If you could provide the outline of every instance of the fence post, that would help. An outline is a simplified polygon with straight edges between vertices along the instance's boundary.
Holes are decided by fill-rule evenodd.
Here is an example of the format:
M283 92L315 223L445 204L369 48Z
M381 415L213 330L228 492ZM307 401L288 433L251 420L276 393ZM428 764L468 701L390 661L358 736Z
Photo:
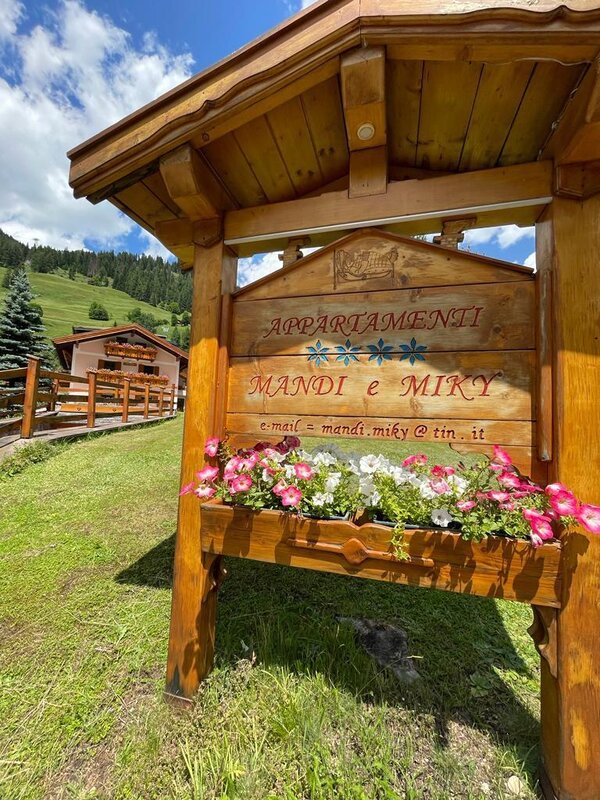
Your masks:
M94 428L96 419L96 388L97 374L94 372L88 372L88 393L87 416L87 428Z
M148 419L149 415L150 395L150 384L146 383L144 386L144 411L143 413L144 419Z
M49 401L48 408L49 411L55 411L56 409L57 398L59 391L59 381L55 379L52 381L51 394L51 400Z
M161 417L163 416L164 396L164 387L161 386L160 388L158 406L158 416Z
M128 422L129 410L130 383L131 379L129 378L123 378L123 399L122 422L124 423Z
M29 356L27 369L24 401L23 406L23 415L21 429L21 438L32 438L35 428L35 418L41 362L39 357Z

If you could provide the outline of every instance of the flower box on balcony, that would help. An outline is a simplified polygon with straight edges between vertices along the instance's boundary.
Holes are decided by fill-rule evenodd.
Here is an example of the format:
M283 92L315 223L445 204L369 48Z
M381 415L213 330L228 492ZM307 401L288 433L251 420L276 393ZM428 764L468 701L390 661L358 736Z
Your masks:
M88 369L86 373L95 372L102 381L118 384L122 384L125 378L129 378L132 384L142 384L147 383L153 386L161 387L165 387L169 385L170 381L169 377L165 375L159 376L143 373L139 373L125 372L121 370L95 369Z
M121 343L114 341L107 341L104 345L105 354L107 355L138 360L151 361L155 360L158 352L156 348L139 344Z
M439 530L414 529L404 531L403 542L407 555L405 559L396 558L392 542L393 534L389 527L374 523L356 524L349 520L319 520L300 516L295 513L267 510L255 511L247 507L226 505L217 500L201 504L201 548L205 552L246 557L263 561L373 578L391 582L519 601L542 606L560 607L560 571L561 543L553 541L536 548L525 541L499 536L489 536L478 542L465 539L458 533Z

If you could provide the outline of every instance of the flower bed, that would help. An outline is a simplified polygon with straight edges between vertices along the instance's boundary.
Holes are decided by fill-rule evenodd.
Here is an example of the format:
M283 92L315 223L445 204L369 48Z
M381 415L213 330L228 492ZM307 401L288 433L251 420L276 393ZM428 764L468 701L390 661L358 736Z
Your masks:
M202 502L202 550L340 572L352 571L364 576L558 607L560 603L560 541L555 537L561 528L577 521L592 532L600 533L600 508L580 503L566 487L556 483L543 488L518 473L505 450L495 447L493 461L455 467L431 464L424 455L417 454L396 465L381 456L371 455L347 459L333 447L304 452L294 436L273 446L263 441L250 450L234 453L216 439L207 440L205 454L219 465L207 464L196 473L196 480L183 487L181 494L194 493ZM377 517L389 521L382 524L372 521ZM354 519L331 519L351 514Z

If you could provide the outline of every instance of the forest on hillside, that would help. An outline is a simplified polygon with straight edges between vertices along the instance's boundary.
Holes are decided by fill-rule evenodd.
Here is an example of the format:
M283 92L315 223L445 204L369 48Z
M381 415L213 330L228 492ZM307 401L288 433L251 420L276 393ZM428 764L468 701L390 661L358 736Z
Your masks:
M46 246L29 247L0 230L0 265L12 268L27 264L33 272L48 273L64 270L74 279L77 274L84 276L92 285L109 286L122 291L136 299L178 314L185 311L191 311L192 291L191 275L180 270L178 263L166 261L162 258L121 252L107 251L95 252L83 250L60 250Z

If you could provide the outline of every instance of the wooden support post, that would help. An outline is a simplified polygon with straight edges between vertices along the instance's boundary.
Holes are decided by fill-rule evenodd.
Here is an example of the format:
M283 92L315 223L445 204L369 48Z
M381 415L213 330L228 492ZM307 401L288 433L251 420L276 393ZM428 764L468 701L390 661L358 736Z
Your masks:
M598 410L600 391L600 338L598 334L598 298L600 294L600 275L597 264L597 254L600 250L600 195L581 201L557 198L537 226L538 258L551 259L553 301L552 308L555 360L554 375L554 445L551 478L566 484L585 502L600 504L600 414ZM542 731L543 787L546 798L562 800L597 800L600 796L600 639L598 632L598 605L600 594L600 537L577 527L564 538L563 604L556 621L557 663L554 677L547 662L542 660Z
M122 418L122 422L124 423L128 422L129 412L130 386L130 378L123 378L123 395Z
M149 419L150 391L150 384L146 383L144 387L144 408L143 415L144 419Z
M32 356L30 356L28 361L23 409L23 415L21 429L21 438L32 438L35 428L35 416L37 404L39 377L41 365L40 358Z
M88 372L88 394L87 417L87 428L94 428L96 420L96 388L97 374L94 372Z
M160 387L159 393L158 406L158 416L162 418L164 411L164 387Z
M184 704L194 695L202 679L209 673L213 662L216 609L216 593L221 573L220 557L201 552L200 508L198 500L192 493L180 498L174 566L174 576L166 690L166 696L173 702ZM185 485L193 480L195 471L204 463L204 444L207 437L221 432L215 429L215 409L225 401L225 394L214 390L218 384L219 338L221 327L221 293L233 291L235 283L235 261L220 243L207 248L196 247L194 269L191 333L182 459L181 484Z
M60 387L59 381L56 379L52 381L51 395L51 399L47 408L51 411L55 411L56 407L57 397L59 393L59 385Z
M175 384L172 384L171 403L171 408L170 412L172 416L176 414L177 406L176 390L177 391Z

